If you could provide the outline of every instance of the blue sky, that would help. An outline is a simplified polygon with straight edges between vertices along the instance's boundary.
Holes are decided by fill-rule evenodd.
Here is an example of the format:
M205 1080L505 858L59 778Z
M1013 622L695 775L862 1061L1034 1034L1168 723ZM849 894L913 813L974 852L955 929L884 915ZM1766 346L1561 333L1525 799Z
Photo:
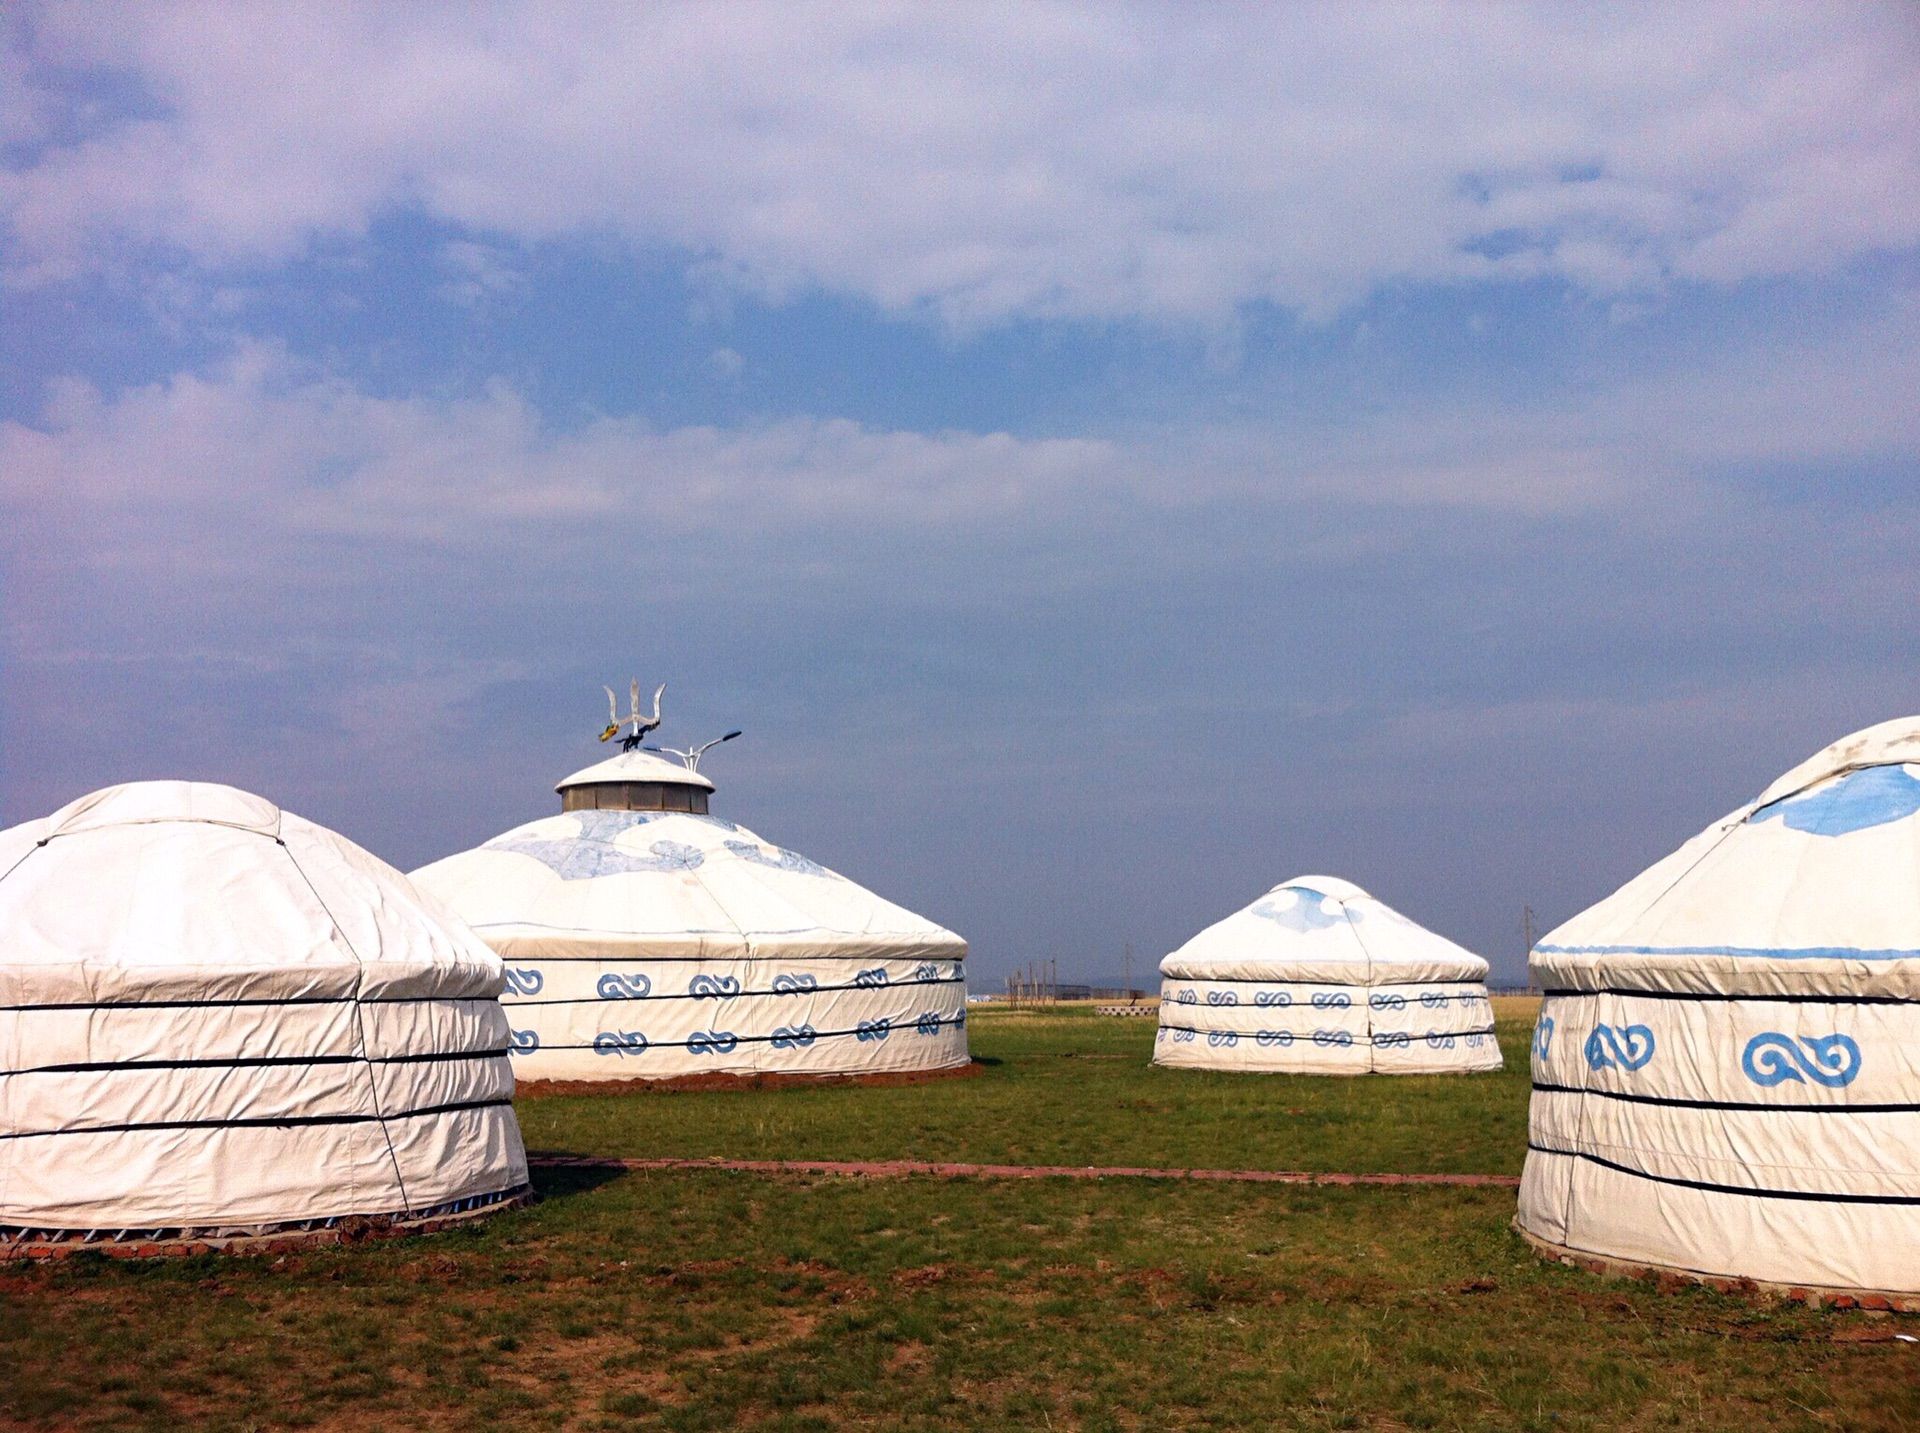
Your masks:
M1860 725L1919 709L1920 25L1910 7L1741 5L1608 10L1424 7L1187 11L1153 6L886 7L11 7L0 23L0 821L26 819L113 780L189 774L253 788L411 867L553 808L552 781L595 755L601 682L669 681L667 738L749 732L714 758L719 811L950 925L972 940L981 986L1033 958L1092 975L1136 969L1286 876L1339 873L1518 974L1521 906L1548 926L1595 900L1813 750Z

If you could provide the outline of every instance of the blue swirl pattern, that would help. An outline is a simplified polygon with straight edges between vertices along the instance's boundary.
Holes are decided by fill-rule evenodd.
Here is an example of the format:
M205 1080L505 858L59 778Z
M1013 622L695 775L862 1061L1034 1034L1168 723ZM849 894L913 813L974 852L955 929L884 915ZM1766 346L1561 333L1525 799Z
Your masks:
M1375 1010L1403 1010L1408 1003L1405 995L1393 992L1377 992L1369 996L1369 1007Z
M1315 992L1311 998L1311 1004L1314 1009L1345 1009L1350 1007L1352 1003L1351 996L1344 992Z
M1207 1033L1207 1043L1212 1047L1233 1047L1237 1045L1239 1037L1237 1032L1229 1030L1214 1030Z
M652 990L652 980L644 972L627 975L611 972L602 975L596 983L596 995L603 1000L636 999L646 999Z
M1794 1038L1780 1032L1764 1032L1751 1038L1742 1053L1741 1068L1746 1077L1758 1086L1773 1087L1787 1081L1804 1083L1808 1080L1827 1088L1843 1088L1860 1075L1863 1055L1857 1042L1845 1034Z
M1238 1005L1238 996L1235 991L1209 991L1206 998L1208 1006L1219 1007L1232 1007Z
M1291 1046L1295 1040L1291 1031L1280 1031L1262 1030L1255 1035L1257 1045L1267 1048Z
M875 1020L862 1020L858 1022L856 1030L856 1039L864 1043L887 1040L891 1032L891 1019L885 1017Z
M540 1048L540 1039L537 1031L527 1030L510 1030L510 1053L517 1054L533 1053Z
M690 980L687 993L693 998L723 998L737 995L741 988L740 979L730 976L716 976L704 973L696 975Z
M1350 1047L1353 1042L1353 1035L1347 1031L1322 1030L1314 1031L1311 1038L1314 1045L1325 1048L1341 1048Z
M729 1054L738 1046L738 1038L732 1031L694 1031L684 1043L690 1054L699 1055Z
M1549 1057L1551 1044L1556 1022L1552 1016L1543 1014L1539 1018L1532 1038L1532 1050L1534 1057L1543 1061Z
M1285 991L1263 990L1256 993L1255 1006L1263 1008L1290 1007L1292 1003L1292 995Z
M769 1043L772 1049L794 1049L810 1047L815 1042L816 1032L812 1024L803 1024L796 1026L781 1026L774 1029Z
M643 1033L636 1031L604 1032L596 1034L592 1042L593 1051L598 1055L622 1057L643 1054L649 1047L649 1042Z
M1373 1043L1376 1047L1384 1049L1397 1049L1410 1047L1412 1039L1411 1033L1403 1031L1378 1032L1374 1037Z
M544 984L544 975L537 968L508 966L505 970L505 993L518 996L530 996L539 993Z
M1590 1068L1595 1071L1610 1068L1631 1072L1645 1067L1655 1054L1656 1041L1651 1028L1639 1024L1617 1027L1603 1023L1596 1026L1585 1042L1584 1053Z
M924 1036L934 1036L938 1034L943 1022L937 1011L925 1011L916 1019L915 1028L918 1034Z
M772 982L772 992L781 995L808 992L816 989L819 983L816 976L806 973L782 973L776 975Z
M857 988L879 988L889 984L889 975L885 967L875 967L855 973L853 983Z

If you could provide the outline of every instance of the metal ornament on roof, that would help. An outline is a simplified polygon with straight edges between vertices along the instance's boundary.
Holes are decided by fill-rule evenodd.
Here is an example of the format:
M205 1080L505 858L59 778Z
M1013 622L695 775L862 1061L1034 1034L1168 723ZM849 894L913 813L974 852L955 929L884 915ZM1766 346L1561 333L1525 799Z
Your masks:
M616 695L610 687L603 687L609 699L610 722L600 735L599 740L605 743L617 734L623 725L631 725L632 731L621 740L621 750L626 753L637 749L646 735L661 725L661 700L667 686L663 683L655 689L651 714L643 714L639 706L639 682L635 677L630 684L630 712L624 716L620 714Z
M718 738L709 741L693 748L685 749L650 746L639 748L646 751L679 756L688 770L698 772L700 760L704 753L713 747L730 741L741 736L743 731L735 729Z

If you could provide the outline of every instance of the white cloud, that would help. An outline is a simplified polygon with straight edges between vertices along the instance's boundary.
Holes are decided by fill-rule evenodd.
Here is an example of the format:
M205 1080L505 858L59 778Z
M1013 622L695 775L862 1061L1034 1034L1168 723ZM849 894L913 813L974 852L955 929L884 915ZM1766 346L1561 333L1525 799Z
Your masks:
M1386 283L1556 276L1601 295L1657 293L1664 285L1812 273L1920 242L1920 27L1905 8L1734 5L1607 10L1448 6L1215 9L1030 5L935 12L916 6L753 7L546 5L492 12L343 5L48 8L14 33L42 61L136 73L163 111L117 122L84 116L51 138L45 85L17 101L11 129L41 137L25 163L0 179L15 280L71 274L131 246L160 243L212 265L275 263L323 236L356 236L394 205L516 242L611 233L644 250L672 245L721 281L775 297L818 285L963 326L1036 315L1220 322L1239 304L1263 298L1319 316Z

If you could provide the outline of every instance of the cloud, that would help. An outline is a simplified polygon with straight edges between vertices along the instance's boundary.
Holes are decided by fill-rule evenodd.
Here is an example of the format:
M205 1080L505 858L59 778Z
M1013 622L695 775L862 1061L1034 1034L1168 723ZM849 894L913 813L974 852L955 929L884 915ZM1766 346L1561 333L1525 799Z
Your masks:
M0 179L13 281L57 278L157 251L216 267L277 264L327 239L355 239L396 208L515 243L611 234L637 253L676 252L711 282L777 299L818 287L963 328L1032 316L1216 324L1257 300L1321 316L1392 283L1556 279L1596 295L1642 299L1671 285L1814 274L1920 243L1920 28L1902 7L1757 5L1611 10L1437 6L1214 9L1032 5L950 12L890 4L779 9L551 4L493 13L344 4L324 7L49 7L11 26L12 46L32 58L6 124L20 158ZM132 85L141 103L83 103L106 80Z

